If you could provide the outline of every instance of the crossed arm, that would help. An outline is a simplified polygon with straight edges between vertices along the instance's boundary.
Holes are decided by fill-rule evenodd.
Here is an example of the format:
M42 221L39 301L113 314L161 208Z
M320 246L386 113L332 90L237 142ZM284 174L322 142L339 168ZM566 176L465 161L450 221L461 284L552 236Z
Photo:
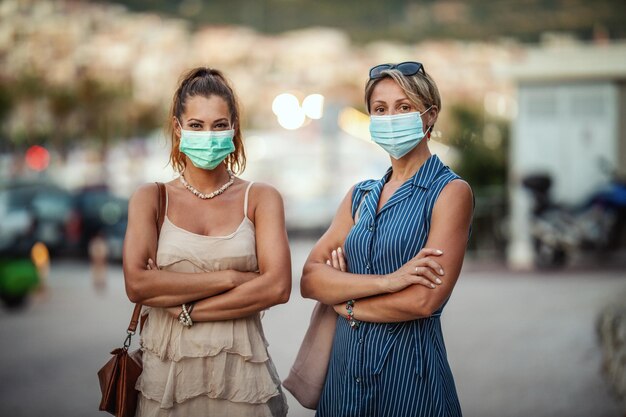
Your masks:
M357 275L342 271L340 266L341 258L335 248L340 248L353 224L350 212L350 191L341 204L330 228L315 246L304 267L301 288L302 295L334 306L337 313L346 317L345 300L357 299L353 311L354 317L359 320L374 322L395 322L406 321L430 316L441 306L450 295L458 278L463 261L472 214L472 195L470 187L459 179L448 184L442 191L434 207L429 235L424 249L398 270L388 275ZM332 261L327 265L330 253Z
M181 313L180 304L196 301L192 317L193 321L207 321L226 320L245 317L274 305L287 302L291 289L291 274L290 255L284 221L284 210L281 196L275 189L263 184L255 184L249 195L256 231L256 246L259 272L246 272L230 270L196 273L178 273L147 267L150 259L155 259L157 240L156 224L157 202L157 188L152 185L143 186L134 194L129 203L129 219L124 245L124 273L127 293L131 301L154 307L165 307L174 317Z

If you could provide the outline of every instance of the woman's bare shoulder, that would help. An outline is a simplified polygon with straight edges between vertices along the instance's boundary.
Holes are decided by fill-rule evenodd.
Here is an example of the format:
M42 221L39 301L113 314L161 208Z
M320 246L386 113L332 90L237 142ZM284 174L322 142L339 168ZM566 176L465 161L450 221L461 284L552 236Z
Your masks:
M439 211L444 210L444 211L453 210L453 211L460 210L471 212L473 211L473 202L474 200L472 188L465 180L459 179L455 179L446 184L442 190L435 206L435 210Z
M136 207L149 207L154 205L154 203L158 197L158 189L156 183L146 183L139 186L131 196L129 202L129 208Z
M253 200L257 203L282 201L282 196L278 190L278 189L271 185L263 182L254 182L250 187L249 196L251 203ZM246 185L248 188L249 182Z

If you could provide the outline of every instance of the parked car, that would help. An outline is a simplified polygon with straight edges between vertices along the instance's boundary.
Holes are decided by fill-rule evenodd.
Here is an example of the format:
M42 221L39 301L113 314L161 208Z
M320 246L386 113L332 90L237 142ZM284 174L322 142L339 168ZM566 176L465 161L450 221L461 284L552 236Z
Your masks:
M66 231L70 218L73 198L69 192L51 183L37 183L16 182L0 187L0 255L23 256L27 255L35 242L43 242L52 253L62 251L66 244Z
M123 244L126 231L127 223L126 219L111 226L106 228L103 234L107 247L108 255L108 259L115 262L121 262L123 254Z
M101 236L107 241L110 257L115 260L121 259L121 243L124 237L128 212L128 203L127 199L113 195L105 185L84 187L75 193L73 205L67 232L69 245L80 255L87 256L89 243L95 236Z
M16 182L0 186L0 299L6 308L17 308L23 306L28 297L39 285L39 273L31 257L31 251L36 242L47 250L58 251L64 247L64 233L70 210L72 198L68 192L52 184L40 183Z

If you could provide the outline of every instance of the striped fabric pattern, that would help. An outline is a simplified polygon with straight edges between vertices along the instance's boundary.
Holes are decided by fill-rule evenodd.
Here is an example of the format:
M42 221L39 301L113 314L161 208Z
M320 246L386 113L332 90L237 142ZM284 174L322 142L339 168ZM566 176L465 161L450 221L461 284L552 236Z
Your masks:
M339 317L327 378L316 415L322 417L461 417L461 411L452 374L447 359L440 321L442 307L429 318L397 323L361 323L358 329L352 329L344 318ZM376 210L381 192L391 173L391 167L381 180L367 180L356 185L352 198L352 215L359 211L357 222L348 235L344 246L350 272L361 274L387 274L395 271L412 258L423 248L429 233L431 215L435 201L446 184L458 177L433 154L412 178L406 181L393 195L377 214Z

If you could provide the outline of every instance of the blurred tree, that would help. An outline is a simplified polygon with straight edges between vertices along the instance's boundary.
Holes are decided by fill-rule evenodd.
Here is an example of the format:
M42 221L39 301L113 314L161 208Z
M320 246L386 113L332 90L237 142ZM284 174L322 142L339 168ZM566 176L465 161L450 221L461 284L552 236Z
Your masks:
M11 127L10 125L7 130L7 136L9 139L9 146L21 147L25 147L31 144L40 143L46 138L49 126L46 126L45 97L46 86L42 78L30 71L25 71L13 79L8 79L7 82L8 93L11 98L10 103L10 115L6 115L12 119ZM16 111L19 117L15 118Z
M61 150L66 149L67 142L76 139L79 128L70 124L71 116L75 114L82 105L74 89L68 88L55 87L50 89L47 93L49 108L55 126L51 132L51 141L55 148Z
M4 80L0 80L0 123L4 121L10 113L13 105L13 102L10 89Z
M96 139L101 145L103 149L107 148L110 140L118 126L120 122L114 115L120 111L117 107L118 104L124 104L123 95L128 99L130 95L122 89L116 89L113 87L108 87L97 81L89 77L83 77L77 83L76 87L78 100L81 104L80 115L80 119L83 124L82 128L83 130L82 135L84 139Z
M8 139L8 134L5 122L10 114L14 104L10 89L8 85L6 80L0 78L0 152L7 151L10 147L10 143Z
M508 122L497 119L486 119L485 113L480 105L454 104L451 109L452 130L448 144L455 147L460 153L460 162L454 169L474 187L482 187L496 185L504 185L507 177L507 161L509 137L509 129Z
M43 78L37 74L27 71L16 76L14 80L9 80L12 92L16 99L33 99L41 97L44 92L45 84Z
M364 42L380 39L393 39L414 42L421 39L436 38L452 38L468 40L514 37L524 41L537 42L545 31L565 31L573 33L582 39L592 39L597 27L601 26L610 38L626 38L626 2L622 0L499 0L440 1L432 0L314 0L184 0L177 2L162 0L112 0L136 11L154 11L170 16L180 16L199 26L210 24L233 24L250 26L264 32L274 33L314 26L327 26L341 28L357 41Z
M32 144L48 144L64 154L72 144L78 141L90 141L105 150L112 140L122 140L138 135L144 135L160 126L164 111L156 105L148 105L135 102L132 97L132 86L130 82L113 84L104 82L85 75L78 77L72 85L47 85L43 77L32 74L22 74L12 80L1 80L0 85L0 136L3 140L1 149L23 148ZM11 129L3 122L10 118L14 119Z
M131 117L132 123L132 128L131 135L138 135L140 136L145 135L151 132L156 128L161 127L166 117L166 109L158 107L157 105L137 104L133 106L132 111L129 116Z
M455 171L472 186L475 199L473 222L473 231L469 246L476 253L482 250L499 253L503 257L506 246L506 233L502 223L508 210L506 192L508 147L509 143L509 123L504 120L487 117L482 106L475 104L457 104L451 106L451 139L447 143L459 150L459 162L455 167Z

